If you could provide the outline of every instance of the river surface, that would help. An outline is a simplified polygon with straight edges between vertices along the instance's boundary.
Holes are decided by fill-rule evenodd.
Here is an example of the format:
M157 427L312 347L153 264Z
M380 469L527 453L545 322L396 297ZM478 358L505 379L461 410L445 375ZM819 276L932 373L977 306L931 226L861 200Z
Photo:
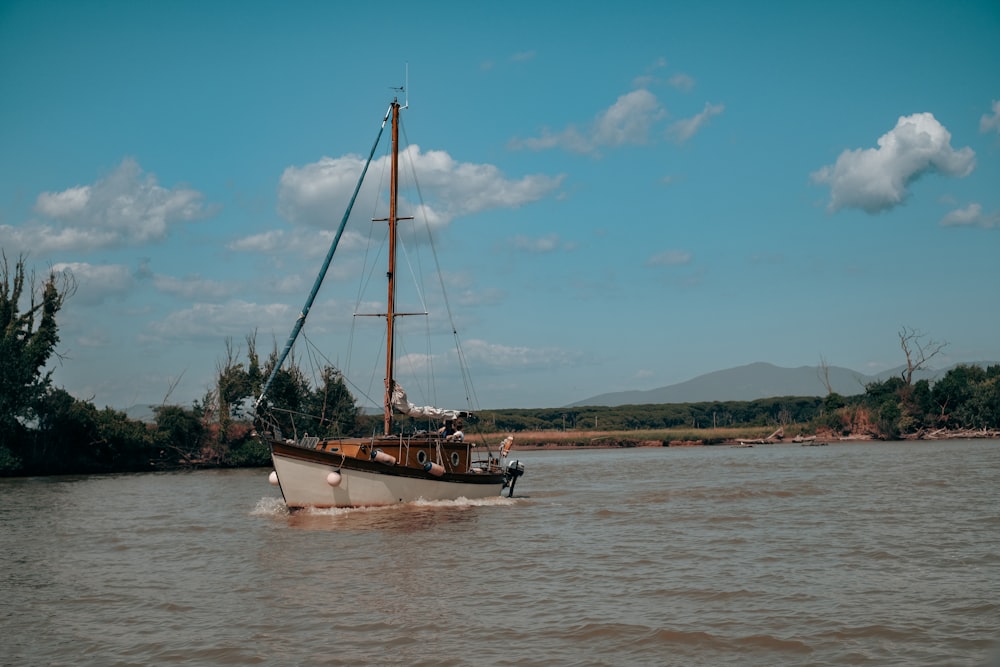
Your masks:
M289 515L264 469L0 480L0 665L706 665L1000 665L1000 440L965 441L610 450L514 452L527 466L513 499L407 505L391 509L307 511Z

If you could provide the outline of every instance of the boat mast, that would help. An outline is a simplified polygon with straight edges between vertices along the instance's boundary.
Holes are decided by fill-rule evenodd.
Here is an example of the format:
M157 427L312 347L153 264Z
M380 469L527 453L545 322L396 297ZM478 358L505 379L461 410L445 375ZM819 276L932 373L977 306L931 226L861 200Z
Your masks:
M388 266L387 274L388 284L386 319L387 323L385 391L384 408L384 436L390 436L392 424L392 395L394 388L394 340L395 294L396 241L397 229L398 157L398 137L400 105L395 98L391 106L392 123L391 128L392 143L390 183L390 194L388 223L389 227Z

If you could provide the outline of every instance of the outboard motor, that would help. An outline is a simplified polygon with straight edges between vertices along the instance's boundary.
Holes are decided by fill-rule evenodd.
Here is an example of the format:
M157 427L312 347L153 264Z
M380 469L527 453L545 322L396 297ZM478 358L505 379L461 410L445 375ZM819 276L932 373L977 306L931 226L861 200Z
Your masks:
M518 460L513 460L508 462L504 474L504 486L509 488L508 497L513 497L514 488L518 478L524 474L524 465Z

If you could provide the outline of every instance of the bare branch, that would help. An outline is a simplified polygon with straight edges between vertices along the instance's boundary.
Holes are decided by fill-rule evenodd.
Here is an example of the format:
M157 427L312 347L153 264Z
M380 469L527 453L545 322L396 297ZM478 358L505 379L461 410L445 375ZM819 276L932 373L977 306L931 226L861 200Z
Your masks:
M906 359L906 367L901 374L903 380L906 385L911 385L914 373L926 368L928 362L944 350L948 343L925 338L924 334L916 329L904 326L898 333L901 347Z
M834 394L829 375L830 371L830 367L827 361L823 355L821 355L820 364L818 371L819 378L826 388L828 396Z
M186 372L186 369L181 372L181 374L175 379L171 380L168 386L168 389L162 401L161 405L166 405L168 400L170 396L176 388Z

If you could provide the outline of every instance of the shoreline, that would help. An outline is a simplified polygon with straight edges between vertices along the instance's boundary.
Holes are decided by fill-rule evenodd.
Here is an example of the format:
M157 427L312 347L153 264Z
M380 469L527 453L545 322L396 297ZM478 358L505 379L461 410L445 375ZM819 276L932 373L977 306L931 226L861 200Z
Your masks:
M882 441L868 434L835 435L829 432L810 435L801 434L791 438L762 438L758 436L716 438L708 437L698 439L690 438L669 438L667 433L664 438L630 437L623 434L600 436L586 439L565 434L560 437L546 432L533 431L513 434L515 439L511 451L650 448L655 447L744 447L775 445L821 446L836 442L878 442ZM933 432L902 435L896 442L953 440L958 439L1000 439L1000 431L988 430L974 431L966 430L952 431L941 429ZM484 438L491 439L502 434L484 434Z

